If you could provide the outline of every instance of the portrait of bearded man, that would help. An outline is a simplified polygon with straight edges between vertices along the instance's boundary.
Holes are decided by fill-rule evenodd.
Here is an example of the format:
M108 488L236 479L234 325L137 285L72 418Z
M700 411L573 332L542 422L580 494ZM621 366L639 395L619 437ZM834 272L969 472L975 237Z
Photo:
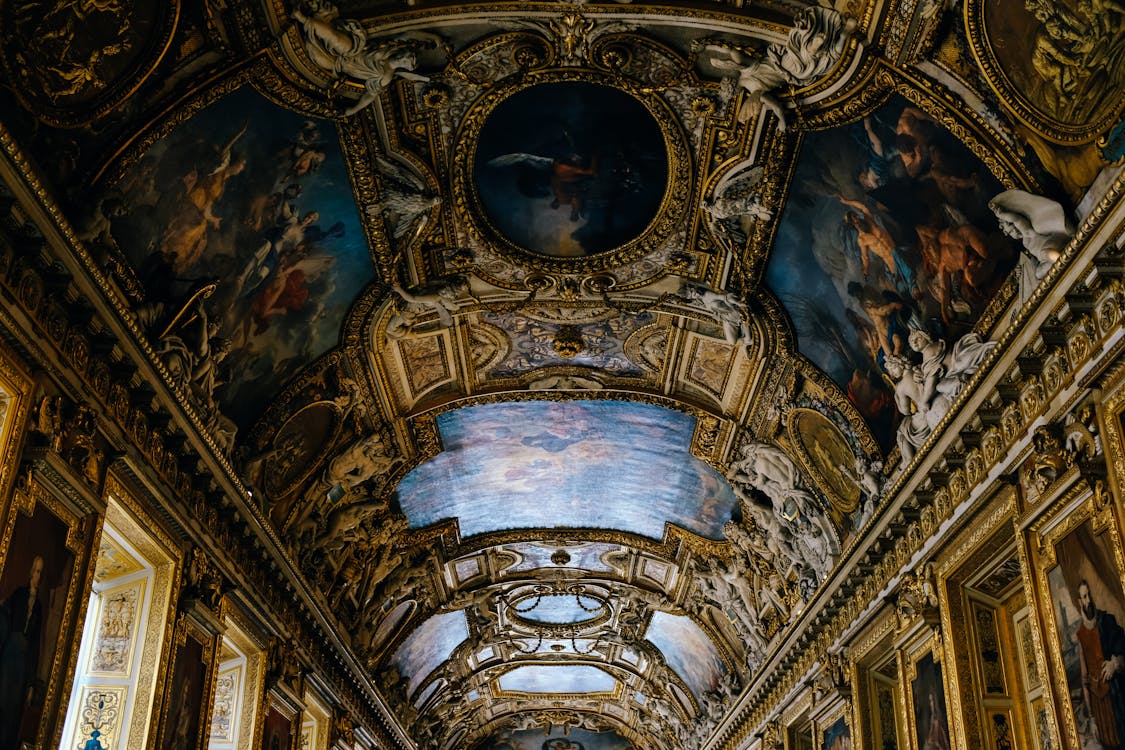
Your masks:
M1097 608L1087 579L1079 582L1075 596L1075 602L1082 617L1076 635L1081 654L1080 661L1084 701L1096 730L1097 739L1106 750L1119 750L1125 741L1125 632L1112 613Z

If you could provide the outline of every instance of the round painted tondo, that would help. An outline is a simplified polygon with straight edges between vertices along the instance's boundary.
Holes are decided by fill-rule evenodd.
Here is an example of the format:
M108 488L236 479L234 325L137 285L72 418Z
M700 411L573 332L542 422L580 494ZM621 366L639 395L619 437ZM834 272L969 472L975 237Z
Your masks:
M657 121L660 114L625 90L575 79L532 84L485 104L486 111L478 112L479 130L469 125L475 140L470 173L476 207L491 238L533 256L550 259L578 259L598 256L632 245L649 233L666 201L669 183L668 125Z

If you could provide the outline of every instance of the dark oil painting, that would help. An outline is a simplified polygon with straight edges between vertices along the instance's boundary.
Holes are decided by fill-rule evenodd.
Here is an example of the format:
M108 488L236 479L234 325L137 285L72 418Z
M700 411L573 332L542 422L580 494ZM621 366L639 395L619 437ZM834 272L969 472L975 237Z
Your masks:
M223 412L243 430L250 425L273 394L297 371L336 344L345 311L375 275L336 127L330 122L308 118L273 104L250 87L244 87L201 110L147 150L126 172L112 192L123 204L113 220L112 234L134 266L145 294L139 317L165 359L183 350L181 358L191 361L200 349L227 351L218 371L208 376ZM202 390L198 382L182 384Z
M503 237L524 250L552 257L585 257L619 247L641 235L656 215L664 196L668 174L668 159L661 128L643 103L623 91L593 83L557 82L534 85L516 93L499 104L481 128L473 171L477 196L487 220Z
M66 547L67 525L39 504L31 516L20 515L16 518L9 549L0 577L0 748L19 747L21 742L34 743L47 698L56 652L64 643L60 636L68 592L71 588L74 571L74 556Z
M1002 187L981 162L941 124L899 96L859 122L810 134L803 142L790 194L781 216L765 279L792 319L799 351L835 381L861 412L884 449L890 446L898 417L883 365L887 354L914 357L907 340L910 329L919 328L949 344L970 331L1014 267L1020 249L1002 233L987 203Z

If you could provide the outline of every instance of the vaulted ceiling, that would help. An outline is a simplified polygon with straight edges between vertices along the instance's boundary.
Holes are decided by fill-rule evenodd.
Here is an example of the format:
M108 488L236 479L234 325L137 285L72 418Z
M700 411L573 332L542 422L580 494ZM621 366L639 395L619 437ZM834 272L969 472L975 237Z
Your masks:
M0 3L9 101L27 119L20 134L131 313L163 370L267 517L349 651L376 682L410 736L428 748L515 748L546 731L592 748L699 747L773 653L884 500L883 485L924 443L933 424L900 428L903 407L887 357L919 363L930 356L907 341L913 329L970 357L966 380L991 349L966 334L991 332L1015 294L1019 245L1004 235L987 203L1011 187L1073 200L1100 155L1064 144L1085 137L1061 110L1054 140L1001 84L1024 70L988 33L1014 34L1026 17L934 2L846 0L829 9L796 2L607 4L559 3L204 3L108 1L71 4ZM1112 102L1073 121L1121 114Z

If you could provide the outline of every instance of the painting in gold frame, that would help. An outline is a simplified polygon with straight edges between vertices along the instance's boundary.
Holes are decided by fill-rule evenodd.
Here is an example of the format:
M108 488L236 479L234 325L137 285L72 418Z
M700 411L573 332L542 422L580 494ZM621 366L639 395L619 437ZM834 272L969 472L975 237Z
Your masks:
M4 525L3 541L0 545L0 739L0 747L45 746L55 731L54 723L61 713L59 700L69 693L68 665L73 661L72 646L84 609L75 605L82 590L88 589L89 537L92 525L84 523L85 518L49 493L32 477L14 492L12 507Z
M289 715L278 706L271 702L263 724L263 738L261 747L265 750L291 750L294 741L293 734L293 723L294 717Z
M12 482L18 467L18 460L28 422L33 386L30 378L5 346L0 343L0 507L4 506L9 496Z
M1125 6L1115 0L1028 0L1024 2L992 2L968 0L964 13L972 52L998 97L1022 122L1041 135L1059 144L1087 144L1116 124L1125 110L1125 97L1104 95L1108 91L1120 91L1125 85Z
M911 705L915 742L915 750L950 750L951 744L945 691L942 673L942 662L935 658L933 651L928 651L912 663L910 686Z
M820 750L851 750L852 744L851 728L848 721L846 710L833 720L826 722L821 731L821 736L819 746Z
M1071 750L1083 750L1091 746L1118 747L1125 739L1125 632L1120 624L1125 621L1125 591L1122 587L1122 563L1121 542L1109 503L1098 507L1098 496L1089 495L1075 507L1074 500L1084 489L1080 485L1060 499L1056 507L1073 506L1068 512L1058 511L1032 528L1040 537L1041 552L1037 567L1037 583L1043 607L1042 616L1051 678L1064 746Z
M210 716L213 700L215 659L217 655L216 637L207 632L188 616L181 614L177 623L174 638L175 646L171 676L166 685L164 704L164 718L160 732L161 737L159 746L168 750L191 750L202 746L204 736L210 725Z
M799 457L809 470L818 487L829 499L841 518L857 509L861 499L861 490L853 474L856 457L841 430L826 416L810 408L793 408L788 416L788 430L799 449Z

